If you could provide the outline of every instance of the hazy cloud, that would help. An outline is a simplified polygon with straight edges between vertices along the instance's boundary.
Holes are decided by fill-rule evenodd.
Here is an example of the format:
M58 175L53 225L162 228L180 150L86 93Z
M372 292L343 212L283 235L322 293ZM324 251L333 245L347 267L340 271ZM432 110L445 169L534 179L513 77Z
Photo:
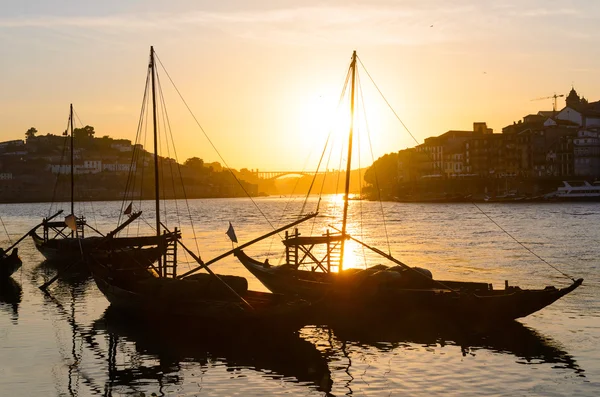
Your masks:
M376 44L394 43L413 44L446 41L457 37L460 31L458 21L461 14L467 14L472 8L468 6L431 9L384 4L377 6L337 6L305 7L251 11L208 12L204 11L194 11L176 14L145 14L86 17L65 17L47 16L6 18L0 19L0 29L15 28L62 28L122 30L138 30L211 28L235 36L264 41L306 42L312 40L324 40L333 42L354 40L362 43L366 42Z
M558 29L566 32L575 25L581 31L577 21L588 19L597 14L592 6L589 10L576 7L576 2L567 8L559 3L536 1L515 2L471 1L456 1L424 0L420 1L380 1L376 3L312 5L280 7L273 5L268 8L239 10L193 10L173 12L150 13L146 12L124 13L106 16L39 16L0 18L0 31L13 28L70 29L102 31L106 33L172 31L188 33L200 29L208 29L229 36L268 43L310 45L316 42L323 44L334 44L351 42L357 45L381 45L390 44L415 45L484 40L495 38L504 40L510 37L521 40L525 32ZM546 22L548 18L559 19L561 26L554 26Z
M531 9L514 10L510 15L514 16L527 17L537 17L560 16L574 16L581 17L586 14L584 14L579 10L567 8L560 8L556 9L550 8L535 8Z

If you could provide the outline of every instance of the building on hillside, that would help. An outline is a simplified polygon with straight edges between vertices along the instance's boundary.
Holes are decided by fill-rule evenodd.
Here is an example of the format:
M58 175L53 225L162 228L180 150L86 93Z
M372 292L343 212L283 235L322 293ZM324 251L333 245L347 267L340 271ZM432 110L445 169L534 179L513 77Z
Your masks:
M426 153L417 151L416 148L409 148L398 152L398 159L397 170L398 180L404 182L414 181L420 178L424 175L431 175L428 165L429 156Z
M536 114L526 115L523 120L503 128L503 134L516 136L516 148L517 152L516 159L518 163L518 174L527 177L569 177L574 175L574 163L573 140L577 134L577 130L587 121L593 121L585 116L590 114L588 101L578 96L573 88L566 99L566 107L559 111L540 111Z
M53 174L60 174L62 175L66 174L71 173L71 167L70 165L62 164L48 164L47 169Z
M464 147L465 143L474 136L479 136L492 134L492 129L488 128L486 123L476 122L473 125L473 131L451 130L437 137L432 137L425 139L424 143L416 147L417 152L424 154L423 158L425 163L421 167L425 177L439 176L454 177L465 173L465 160Z
M495 177L499 178L520 176L528 177L568 176L573 175L573 151L572 140L577 132L577 125L570 121L562 120L545 119L546 115L541 112L536 115L526 115L524 120L503 128L503 134L495 134L475 136L465 144L465 154L466 172L483 177Z
M120 140L115 140L111 143L110 147L113 149L117 150L120 152L131 152L133 149L133 147L130 140L122 139L118 139Z
M502 134L517 134L527 130L535 130L543 127L545 121L551 117L546 115L547 111L541 111L536 114L531 114L526 116L521 120L503 128L502 129Z
M449 147L448 149L444 151L443 164L444 167L443 172L448 176L452 177L464 174L465 170L464 163L464 150L463 145L454 145L453 147Z
M97 174L104 171L107 172L129 172L132 167L135 172L137 165L128 163L111 162L105 163L101 160L85 160L85 161L74 164L74 174L78 175L85 174ZM49 164L48 169L54 174L70 174L71 168L69 164Z
M20 150L16 151L8 151L0 154L3 156L25 156L29 153L28 152L24 150Z
M473 174L482 177L497 177L507 173L505 165L505 148L504 141L512 135L494 134L481 135L473 136L469 141L465 143L465 153L466 173Z
M574 88L572 88L565 101L566 105L557 115L555 119L569 121L584 128L591 127L600 127L600 101L593 102L589 103L585 98L580 98Z
M0 152L4 152L8 150L14 150L23 151L25 144L24 140L12 140L8 141L0 142Z
M484 123L473 123L473 131L449 131L439 136L427 138L424 143L413 148L420 158L407 151L400 152L398 159L398 175L403 179L414 178L416 174L421 178L476 176L487 178L523 177L530 178L569 178L575 176L600 178L600 101L589 103L586 99L580 97L573 88L566 99L566 107L558 111L540 111L535 114L528 114L521 120L503 128L501 134L496 134Z
M573 175L573 139L577 133L577 127L570 125L559 125L557 126L547 127L530 133L530 138L531 168L525 175L538 178L543 177L569 177Z
M110 162L106 162L102 164L102 169L103 171L114 172L129 172L130 170L135 172L137 168L136 164L126 163L120 163L116 162L108 163Z
M83 163L83 167L80 168L80 172L78 173L86 173L95 174L101 172L103 168L102 167L102 160L85 160ZM77 172L77 165L75 169Z
M573 139L574 167L574 175L584 177L592 177L596 178L600 177L600 131L596 128L589 128L587 129L582 129L577 132L577 136Z

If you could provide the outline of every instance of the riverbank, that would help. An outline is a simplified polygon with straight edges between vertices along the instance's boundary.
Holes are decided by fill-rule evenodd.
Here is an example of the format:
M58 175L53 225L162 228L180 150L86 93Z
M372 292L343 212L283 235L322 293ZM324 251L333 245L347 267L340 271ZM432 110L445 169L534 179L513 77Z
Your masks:
M467 203L474 202L478 203L491 202L521 203L532 202L540 203L557 201L547 196L551 193L556 192L559 187L563 186L564 179L555 177L541 178L492 178L470 177L468 178L428 178L410 182L382 185L379 195L371 186L364 189L366 198L373 200L379 200L410 203L445 203L456 202ZM583 178L572 178L582 183Z

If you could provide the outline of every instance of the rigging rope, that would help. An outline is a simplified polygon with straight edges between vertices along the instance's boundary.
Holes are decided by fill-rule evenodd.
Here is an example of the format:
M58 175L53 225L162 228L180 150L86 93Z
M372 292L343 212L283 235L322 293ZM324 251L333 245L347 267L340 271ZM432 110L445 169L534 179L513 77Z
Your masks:
M316 179L317 172L319 171L321 164L326 152L328 145L333 133L333 126L334 125L330 126L325 145L320 158L315 172L315 176L312 181L307 195L311 192L313 186ZM350 70L348 70L338 102L336 109L336 115L340 110L341 106L345 97L345 95L351 75ZM324 183L323 184L321 190L319 193L319 197L322 195ZM304 206L301 212L303 212ZM317 209L318 212L318 206Z
M375 176L376 188L378 196L378 199L382 216L382 220L383 224L387 247L388 247L388 253L391 257L391 247L385 214L383 207L383 203L381 199L381 191L379 183L377 168L374 157L370 131L368 123L366 119L366 113L365 104L362 87L360 83L360 76L357 69L358 82L359 82L361 102L363 106L363 112L365 115L365 120L367 132L367 137L372 161L375 168Z
M69 141L67 131L69 130L70 118L70 111L68 119L63 140L63 150L61 155L61 159L59 163L59 169L58 169L55 181L55 185L54 185L52 198L47 217L51 216L53 212L52 209L56 203L56 197L61 175L61 171L67 148L67 142ZM55 207L58 208L58 206Z
M359 195L363 194L362 193L361 168L361 155L360 144L361 140L360 127L360 120L357 116L356 141L356 145L358 160L358 175ZM356 71L356 93L360 100L357 99L359 106L362 105L365 125L368 134L369 129L368 127L368 123L363 95L362 87L360 83L360 76L357 69ZM362 240L364 236L363 208L362 201L359 196L360 231L360 236ZM365 269L367 267L366 256L366 251L365 247L361 245ZM349 200L348 196L345 200ZM383 215L382 219L386 219Z
M197 125L200 129L207 140L227 169L237 183L251 201L255 207L267 222L272 229L276 229L264 212L260 208L254 199L250 195L245 188L241 182L235 175L230 167L211 140L185 100L158 56L157 56L155 52L155 57L158 61L174 88L177 93L184 104Z
M12 241L7 229L1 216L0 218L0 222L1 222L5 232L8 238L10 246L11 244L12 246Z
M575 279L548 262L530 249L518 240L511 234L507 231L492 218L486 213L474 202L471 203L484 215L501 230L520 246L544 263L552 268L564 276L575 282Z
M325 173L322 179L321 187L319 192L318 209L320 205L321 200L329 172L329 166L332 160L333 150L335 146L335 138L336 136L333 132L333 124L330 130L325 147L324 147L322 156L324 156L329 147L327 159L325 166ZM336 114L339 113L346 98L346 94L351 77L351 70L349 67L344 81L336 109ZM335 172L337 176L337 179L335 183L335 195L337 196L339 184L341 161L341 155L340 158L340 164L338 164L338 168ZM310 232L312 234L316 225L316 217L312 223ZM334 200L334 212L338 203ZM317 172L320 168L321 160L317 169ZM328 146L330 139L333 143Z
M96 212L94 206L93 201L86 201L88 202L86 203L90 205L93 223L96 230L98 229L98 224L96 219L95 212ZM76 111L74 109L73 111L74 115L77 120L79 121L79 125L83 126L84 124L81 120ZM84 173L84 178L86 181L86 185L90 187L89 180L85 174ZM80 186L78 185L77 184L78 192L81 196L82 191ZM85 210L85 203L84 201L83 208L83 215L87 214Z
M175 162L177 166L177 169L185 202L192 231L193 238L196 246L197 252L200 252L198 241L187 197L185 186L177 153L170 121L166 107L166 103L161 84L159 75L157 73L157 79L163 114L163 122L165 130L170 134L165 139L169 157L170 155L169 136L170 138L173 149ZM169 161L169 165L171 174L171 178L174 197L175 209L178 220L179 228L182 229L179 217L179 207L176 192L175 180L173 168L173 162ZM184 254L187 256L187 251L184 250Z
M357 56L359 62L367 74L367 75L381 96L390 109L393 113L397 119L409 134L417 144L419 144L418 140L417 140L408 128L400 118L391 105L385 97L382 92L374 81L373 79L364 65L359 57Z
M140 155L141 150L137 144L141 139L141 132L144 126L144 116L146 108L147 97L150 75L150 71L147 71L146 82L142 100L142 106L140 110L140 116L138 120L138 127L136 133L135 142L130 164L130 171L126 182L125 193L125 200L121 202L121 207L119 215L118 222L120 224L124 212L128 194L132 194L130 199L133 201L133 192L135 188L135 184L137 173L132 171L135 165L137 171L137 165ZM137 205L141 208L141 199L143 192L143 166L142 168L142 174L140 192L140 200Z
M562 271L535 253L518 240L496 222L473 201L471 201L472 206L473 205L502 231L523 248L541 261L561 274L566 277L574 281L575 279ZM392 107L379 88L360 59L357 57L360 63L375 87L385 102L401 124L417 144L419 144L418 140L416 139L408 128L400 118Z
M297 220L302 217L318 175L323 160L327 151L328 144L333 132L333 126L330 126L324 146L315 171L301 208L297 216ZM337 111L339 109L344 98L344 92L345 92L350 74L348 74L344 86L343 90L338 102ZM326 176L326 172L323 178L323 182L317 203L315 211L318 212L320 206L324 183ZM291 201L291 197L282 212L282 215L278 221L281 222L285 213L287 212L288 206ZM310 232L312 235L316 222L316 217L312 219ZM306 158L302 171L304 171L311 156L310 153ZM294 193L300 181L300 178L298 178L292 191ZM271 245L268 247L270 252L273 240L271 239Z
M161 183L163 202L162 208L163 214L161 217L164 224L165 228L169 227L166 202L167 194L166 188L167 186L165 174L165 161L167 161L170 156L170 147L166 138L165 143L167 155L167 159L166 159L158 154L163 152L163 143L161 139L163 137L163 133L161 133L161 122L163 123L162 128L165 129L165 105L158 73L156 73L156 90L158 94L157 102L159 107L157 110L157 130L158 150L154 155L158 160ZM175 206L177 210L177 200L175 200ZM172 177L172 169L170 166L171 175ZM172 182L174 178L170 178ZM156 200L160 200L159 196ZM162 112L162 118L160 117ZM166 129L164 133L166 135ZM178 213L176 213L177 217Z

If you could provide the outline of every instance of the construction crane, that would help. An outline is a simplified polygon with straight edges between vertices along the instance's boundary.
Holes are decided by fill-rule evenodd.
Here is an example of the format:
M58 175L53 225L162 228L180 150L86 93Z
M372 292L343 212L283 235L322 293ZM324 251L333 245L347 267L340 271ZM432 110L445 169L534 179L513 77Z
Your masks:
M532 99L532 101L549 99L553 99L553 112L556 112L557 100L557 98L562 97L564 97L564 94L556 94L556 92L553 96L543 97Z

